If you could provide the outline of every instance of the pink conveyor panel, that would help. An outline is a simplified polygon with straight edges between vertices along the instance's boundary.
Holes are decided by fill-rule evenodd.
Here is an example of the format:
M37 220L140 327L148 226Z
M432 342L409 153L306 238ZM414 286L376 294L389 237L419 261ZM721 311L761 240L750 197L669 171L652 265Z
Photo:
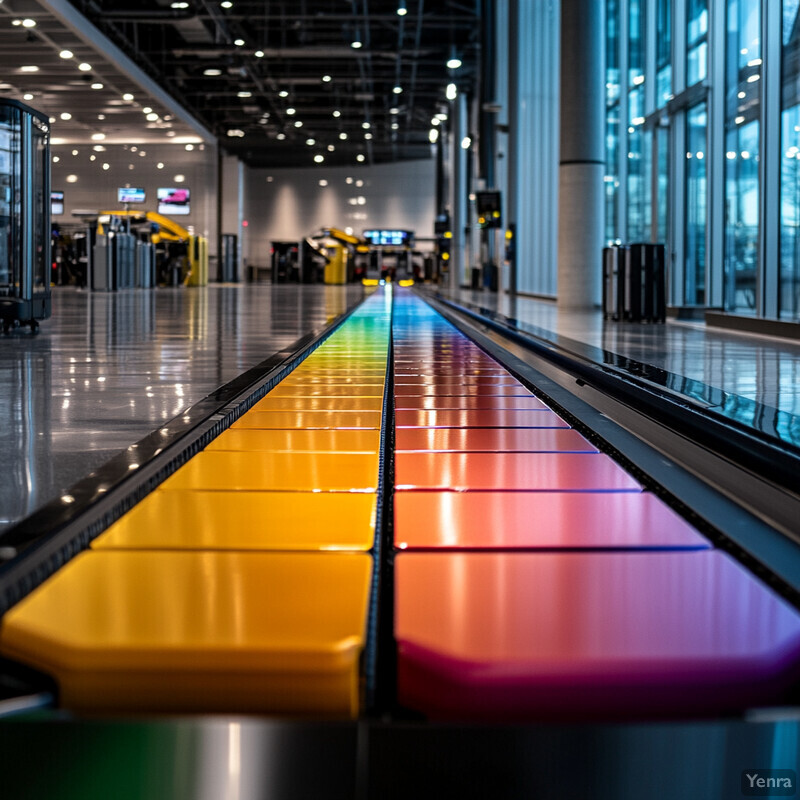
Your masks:
M437 718L480 719L519 719L697 715L729 712L781 700L800 672L800 617L796 611L721 550L691 552L647 553L400 553L395 562L395 631L398 647L398 696L401 704Z
M544 407L534 409L484 409L480 410L460 409L428 410L421 409L411 410L398 409L395 413L395 428L411 427L416 428L480 428L569 428L569 425L554 412Z
M441 397L471 396L479 397L497 396L514 397L532 397L533 393L517 382L512 383L496 384L489 386L473 386L454 384L394 384L394 393L396 398L412 396Z
M598 450L576 431L568 428L401 428L396 430L395 451L450 452L577 452L594 453Z
M395 547L402 549L543 549L560 550L605 549L707 549L711 544L690 525L654 495L647 493L617 492L593 493L535 492L397 492L394 501L395 524L394 529Z
M492 395L479 395L475 396L446 396L442 397L432 396L400 396L395 399L395 409L400 410L436 410L459 409L471 410L494 409L520 410L531 409L542 409L547 407L542 401L532 395L518 397L514 396L508 397Z
M541 491L640 491L640 485L608 456L597 453L437 453L397 452L395 466L395 490L430 489L464 491L486 490Z

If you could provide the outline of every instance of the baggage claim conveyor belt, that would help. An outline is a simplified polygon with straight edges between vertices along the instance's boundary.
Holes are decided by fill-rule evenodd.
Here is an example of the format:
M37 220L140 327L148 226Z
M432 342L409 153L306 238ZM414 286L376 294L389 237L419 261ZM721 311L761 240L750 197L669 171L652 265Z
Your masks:
M54 678L59 710L0 720L6 736L33 743L50 715L67 725L107 726L136 714L140 726L157 714L222 714L217 720L253 715L250 735L267 747L263 726L272 726L315 762L282 774L284 796L301 796L312 780L315 796L404 796L424 792L416 781L474 790L487 780L478 769L490 763L494 797L536 786L539 797L602 796L603 784L619 798L637 772L657 770L666 742L695 761L683 774L709 776L701 758L730 758L714 734L776 767L795 767L797 736L789 742L786 765L775 762L778 727L797 722L775 722L769 709L796 703L800 669L800 624L795 587L768 571L631 461L606 418L603 438L526 378L524 366L512 372L480 346L416 293L387 286L376 291L263 396L252 396L192 458L176 460L164 480L50 577L20 592L0 622L0 654ZM722 798L740 778L736 769L715 778ZM681 468L648 451L654 471L672 475ZM589 759L570 766L572 749L594 742ZM278 778L259 772L259 792ZM533 774L545 764L547 780Z

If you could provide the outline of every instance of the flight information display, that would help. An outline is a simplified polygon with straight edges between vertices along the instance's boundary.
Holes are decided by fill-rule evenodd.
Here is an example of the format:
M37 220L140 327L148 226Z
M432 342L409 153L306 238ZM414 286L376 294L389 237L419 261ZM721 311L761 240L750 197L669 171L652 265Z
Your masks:
M118 188L118 202L123 204L134 203L144 203L146 196L145 190L141 188L120 187L122 188Z
M377 229L373 230L364 230L363 236L372 246L391 246L406 247L413 246L414 236L414 231L391 229Z

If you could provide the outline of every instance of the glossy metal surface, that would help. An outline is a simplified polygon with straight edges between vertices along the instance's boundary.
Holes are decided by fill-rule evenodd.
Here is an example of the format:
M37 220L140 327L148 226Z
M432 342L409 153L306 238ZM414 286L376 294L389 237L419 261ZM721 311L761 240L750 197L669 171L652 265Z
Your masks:
M94 293L56 287L52 293L53 316L35 337L20 330L0 340L0 448L3 454L4 478L0 487L0 531L62 494L83 477L229 381L314 329L320 329L364 295L361 287L315 286L210 286L205 288L136 290L113 293Z
M554 412L545 408L535 408L533 409L493 409L465 410L455 409L433 410L397 410L395 416L396 428L433 428L566 428L570 426Z
M97 550L79 555L2 618L0 651L56 675L62 706L76 710L227 711L353 716L358 712L359 655L363 646L372 562L367 554L301 554L242 552L166 552Z
M449 452L598 452L594 446L574 430L562 428L397 428L395 436L395 450L401 451Z
M779 700L800 674L800 614L728 556L718 551L646 553L401 553L395 561L395 633L398 643L398 690L400 702L436 717L501 718L570 717L717 713Z
M253 429L379 429L381 425L381 411L354 411L350 410L336 411L321 410L317 411L259 411L253 410L232 424L232 429L248 428Z
M459 409L472 410L495 409L512 410L537 409L546 408L545 404L535 396L507 397L491 395L479 395L477 396L414 397L400 396L395 400L395 408L399 410L413 410L417 409L434 410Z
M91 543L94 549L143 549L333 551L368 551L374 544L376 494L320 492L240 492L179 490L172 491L156 490Z
M353 453L378 453L380 444L380 430L342 430L338 429L320 430L291 430L281 429L267 430L239 428L225 430L209 444L205 451L227 450L236 451L244 450L282 452L330 452Z
M640 491L642 486L605 454L593 453L433 453L401 452L396 454L395 485L396 490L431 489L462 491L490 490L545 491Z
M488 492L398 492L394 500L395 526L395 547L402 549L548 549L565 550L590 549L708 549L710 543L664 503L650 493Z

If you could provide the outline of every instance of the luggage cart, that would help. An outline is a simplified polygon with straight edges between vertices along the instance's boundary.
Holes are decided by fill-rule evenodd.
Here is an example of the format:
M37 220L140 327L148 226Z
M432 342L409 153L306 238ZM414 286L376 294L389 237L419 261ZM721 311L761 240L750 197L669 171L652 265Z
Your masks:
M50 229L50 169L48 117L21 103L10 99L0 99L0 319L5 333L20 325L29 325L34 333L38 330L39 320L48 318L51 312L50 271L51 234Z

